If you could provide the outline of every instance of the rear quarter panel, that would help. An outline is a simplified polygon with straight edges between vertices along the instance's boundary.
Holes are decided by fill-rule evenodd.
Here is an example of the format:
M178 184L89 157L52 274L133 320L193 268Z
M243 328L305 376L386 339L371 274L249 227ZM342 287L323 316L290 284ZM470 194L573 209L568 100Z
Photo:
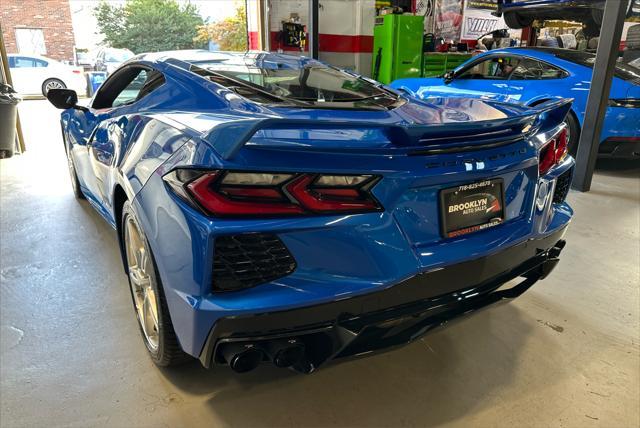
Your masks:
M120 117L116 120L103 122L96 131L96 135L106 133L103 144L94 144L93 149L98 155L93 156L92 162L98 169L104 168L110 172L103 183L104 199L108 212L112 213L112 223L116 220L113 216L114 208L113 196L117 185L121 186L131 201L145 184L153 172L184 144L191 138L171 124L165 122L160 118L138 115ZM99 169L94 172L99 176Z

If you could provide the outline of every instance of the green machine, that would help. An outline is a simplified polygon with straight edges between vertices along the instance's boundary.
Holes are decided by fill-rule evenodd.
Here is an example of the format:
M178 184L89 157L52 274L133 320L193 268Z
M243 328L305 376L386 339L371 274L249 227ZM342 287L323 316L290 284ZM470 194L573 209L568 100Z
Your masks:
M448 71L450 71L457 67L472 57L472 55L467 53L441 53L433 52L433 53L424 53L423 72L423 77L434 77L441 76Z
M411 77L420 77L422 73L422 54L424 26L423 21L423 16L390 14L376 17L374 29L374 40L372 64L372 78L386 84L398 78Z

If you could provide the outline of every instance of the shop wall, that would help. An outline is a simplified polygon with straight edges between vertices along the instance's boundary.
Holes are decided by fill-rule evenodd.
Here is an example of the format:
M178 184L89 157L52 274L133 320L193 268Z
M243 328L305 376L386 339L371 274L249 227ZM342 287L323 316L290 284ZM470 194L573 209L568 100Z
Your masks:
M364 74L369 74L371 66L371 55L373 44L373 29L375 18L375 0L321 0L319 10L319 58L324 61L337 66L352 69ZM308 54L308 45L302 53L299 49L282 46L277 35L282 28L282 21L289 21L293 14L297 14L300 23L307 26L309 22L308 0L270 0L269 18L271 51L282 51L290 54L299 55ZM248 20L250 44L250 48L254 49L258 48L257 0L248 0Z

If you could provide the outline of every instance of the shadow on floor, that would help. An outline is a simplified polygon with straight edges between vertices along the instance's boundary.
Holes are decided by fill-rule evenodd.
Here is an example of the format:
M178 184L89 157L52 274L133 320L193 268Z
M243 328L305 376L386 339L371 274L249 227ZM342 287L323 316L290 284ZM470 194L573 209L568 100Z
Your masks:
M640 159L598 159L596 166L597 171L599 175L602 175L614 177L640 177Z
M408 346L394 351L362 359L333 364L310 375L303 375L265 365L245 375L237 375L224 366L207 371L197 363L160 372L179 389L189 394L206 395L212 412L232 426L323 426L335 424L346 426L398 426L407 421L420 421L426 425L435 425L464 417L485 407L493 405L491 399L513 381L521 351L532 327L531 322L513 305L504 305L495 313L489 310L470 317L452 328L439 330ZM332 414L332 419L318 420L322 415ZM553 356L555 349L549 349L549 354Z

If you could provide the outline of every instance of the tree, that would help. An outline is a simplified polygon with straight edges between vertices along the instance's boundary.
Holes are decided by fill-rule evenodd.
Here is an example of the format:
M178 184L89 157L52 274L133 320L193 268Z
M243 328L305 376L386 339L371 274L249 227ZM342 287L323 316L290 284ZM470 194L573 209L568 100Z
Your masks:
M93 11L98 23L98 29L104 36L104 41L112 47L129 49L136 53L201 47L202 45L194 41L199 27L203 25L203 21L195 5L188 3L181 6L174 0L127 0L124 6L112 5L103 0Z
M199 26L197 31L196 42L207 42L212 41L218 43L221 50L228 51L243 51L247 50L247 29L246 10L244 4L237 7L235 16L226 18L221 21L205 25Z

